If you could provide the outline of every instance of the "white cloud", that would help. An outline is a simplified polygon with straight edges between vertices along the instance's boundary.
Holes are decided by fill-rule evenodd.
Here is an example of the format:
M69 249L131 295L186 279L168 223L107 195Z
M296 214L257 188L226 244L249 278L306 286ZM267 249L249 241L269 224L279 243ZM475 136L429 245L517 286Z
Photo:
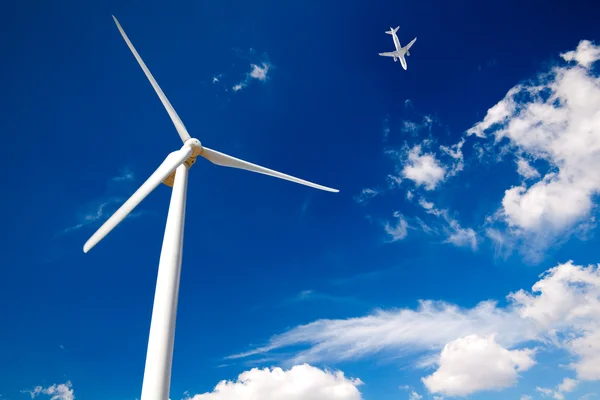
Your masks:
M386 232L391 238L392 242L403 239L407 236L407 232L408 224L406 220L403 215L398 212L394 212L395 221L391 223L387 222L383 225Z
M270 63L263 62L261 66L259 66L255 64L251 64L251 68L250 76L255 79L257 79L261 81L266 81L268 72L270 67Z
M30 394L31 398L33 399L40 395L46 395L51 396L50 400L75 400L74 391L71 382L67 381L66 383L62 384L55 384L46 388L39 386L36 387L32 390L28 390L22 391Z
M522 395L520 398L520 400L532 400L532 396L528 395Z
M456 175L459 172L463 170L464 166L464 157L462 152L462 148L465 143L465 138L462 138L459 142L454 145L450 146L445 146L441 145L440 150L450 156L454 161L452 166L448 172L447 177Z
M427 190L433 190L445 179L446 169L439 163L434 154L430 153L422 154L422 150L421 145L416 145L409 151L407 159L402 170L402 175L404 178L412 180L417 186L423 186Z
M267 400L360 400L362 397L357 387L363 383L358 379L350 379L345 377L343 372L323 370L306 364L295 366L288 370L277 368L252 369L241 373L236 381L222 381L217 384L212 392L196 395L188 398L192 400L252 400L256 399Z
M245 79L240 82L231 88L236 92L246 87L253 79L258 80L264 82L268 79L268 73L272 66L269 61L262 61L261 65L253 64L250 65L251 69L246 75Z
M394 175L388 175L387 178L388 183L388 187L389 189L393 189L400 186L401 182L402 182L402 178L398 176Z
M484 301L470 309L463 309L455 305L439 301L421 300L416 310L409 309L375 310L372 314L359 318L332 320L320 320L304 325L299 326L283 334L274 336L267 346L230 357L237 358L269 352L276 349L303 344L311 345L308 349L300 351L289 361L294 363L305 362L339 361L360 358L386 350L399 355L417 354L421 353L436 354L450 341L471 334L487 335L497 333L506 348L521 342L523 338L534 339L537 332L531 325L512 310L500 308L492 301Z
M558 391L565 393L572 392L578 384L578 381L574 379L570 378L564 378L563 382L562 383L558 385Z
M407 120L403 121L401 129L401 132L410 134L413 136L418 136L420 132L425 130L430 134L433 126L434 120L431 116L425 115L420 122L416 122Z
M458 247L470 247L473 251L477 250L477 236L475 232L472 228L462 228L456 220L451 220L450 223L451 231L448 237L445 241L446 243L450 243Z
M482 137L493 136L496 143L507 140L517 154L546 162L550 168L543 177L524 160L517 160L518 173L534 182L530 185L524 183L506 190L502 203L501 216L515 235L537 243L538 248L544 249L561 236L568 235L582 222L587 222L594 207L593 197L600 193L600 135L600 80L591 69L591 65L600 58L600 48L589 41L581 41L576 50L561 55L565 61L576 61L575 65L562 64L539 76L536 82L520 84L510 89L504 99L488 110L486 117L467 132Z
M596 61L600 59L600 47L596 46L589 41L583 39L579 44L576 50L567 52L561 55L568 62L572 61L576 61L580 65L586 68L588 68Z
M519 175L526 179L532 179L539 178L540 176L539 172L534 168L525 160L522 158L518 158L517 161L517 171Z
M263 347L229 357L239 358L262 354L289 347L302 346L287 362L331 362L358 359L383 353L391 357L420 356L414 365L419 368L438 364L441 377L452 368L452 357L443 357L439 352L446 348L446 355L470 354L465 337L479 338L474 343L482 343L481 338L494 337L494 343L482 347L502 353L516 365L515 370L526 369L531 357L524 353L514 352L518 346L534 343L567 351L573 361L568 366L575 371L577 380L600 380L600 271L597 266L578 266L568 262L547 270L533 286L531 291L520 290L507 295L507 305L502 307L492 300L484 301L471 308L461 308L455 305L439 301L421 300L417 309L377 310L363 317L321 320L296 327L282 334L276 335ZM479 374L494 374L494 363L489 363ZM509 382L513 372L507 371L502 382Z
M414 391L412 391L409 396L409 400L419 400L423 399L423 396Z
M423 198L419 198L419 205L426 210L427 213L434 215L443 219L446 224L443 229L447 237L444 241L444 243L450 243L459 247L470 247L474 252L477 248L478 242L476 232L471 228L462 228L459 222L450 216L448 211L437 209L433 203L428 201ZM428 226L421 221L419 224L427 234L433 232Z
M544 396L549 396L553 394L553 393L552 389L537 387L536 386L536 391L540 392Z
M564 378L564 380L559 384L555 390L548 388L536 387L536 391L540 392L543 397L547 397L551 396L557 400L564 400L565 394L573 391L579 383L577 380L570 378Z
M450 396L465 396L483 390L498 390L513 386L516 382L518 375L517 371L524 371L532 367L535 363L532 357L534 351L527 349L509 351L496 343L493 336L481 337L477 335L469 335L446 344L440 355L438 370L431 375L421 379L431 393L439 393Z

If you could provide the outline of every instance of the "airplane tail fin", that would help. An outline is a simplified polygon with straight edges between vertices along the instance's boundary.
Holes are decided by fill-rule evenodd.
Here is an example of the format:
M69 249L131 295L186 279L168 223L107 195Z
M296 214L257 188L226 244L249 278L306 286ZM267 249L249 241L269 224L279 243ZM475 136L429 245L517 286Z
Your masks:
M385 32L386 33L392 35L398 31L399 27L398 25L396 28L391 28L390 26L390 30Z

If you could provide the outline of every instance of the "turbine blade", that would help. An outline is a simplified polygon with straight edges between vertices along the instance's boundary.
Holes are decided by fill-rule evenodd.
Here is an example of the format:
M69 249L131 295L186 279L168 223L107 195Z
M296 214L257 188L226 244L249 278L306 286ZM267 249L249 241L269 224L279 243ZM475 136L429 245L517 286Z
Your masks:
M201 154L204 158L217 165L242 169L267 175L297 183L330 192L339 192L339 190L323 186L273 170L254 164L247 162L214 150L204 147Z
M191 138L182 121L156 81L144 62L134 47L118 21L113 14L113 18L122 36L144 72L156 92L169 115L176 129L184 143Z
M92 248L118 225L122 221L126 218L137 205L142 201L167 177L186 160L194 153L189 146L183 146L180 150L170 153L157 169L123 205L95 232L85 244L83 249L86 254Z

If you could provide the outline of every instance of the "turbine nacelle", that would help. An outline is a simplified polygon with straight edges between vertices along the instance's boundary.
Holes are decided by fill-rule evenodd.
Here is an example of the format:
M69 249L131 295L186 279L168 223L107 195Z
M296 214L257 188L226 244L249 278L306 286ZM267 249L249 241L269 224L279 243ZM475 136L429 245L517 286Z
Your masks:
M196 161L197 157L203 153L203 148L200 141L196 138L192 138L185 141L184 146L182 146L181 150L191 149L191 155L184 162L188 168L192 167ZM176 170L174 170L161 182L167 186L173 187L175 178Z

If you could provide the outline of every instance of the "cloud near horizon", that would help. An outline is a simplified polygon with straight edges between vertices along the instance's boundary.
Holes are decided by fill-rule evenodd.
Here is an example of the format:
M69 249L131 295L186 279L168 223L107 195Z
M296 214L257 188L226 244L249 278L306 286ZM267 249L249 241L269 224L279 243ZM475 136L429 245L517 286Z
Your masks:
M324 370L305 364L295 366L288 370L280 368L266 368L262 369L256 368L241 373L235 381L224 380L218 383L212 392L186 397L186 400L252 400L256 399L267 400L362 400L361 394L357 387L362 384L362 380L346 378L343 372Z
M522 289L507 295L508 304L502 307L494 300L484 300L471 309L439 301L421 300L417 309L377 310L367 316L344 319L323 319L293 328L284 333L273 336L265 346L227 357L231 359L245 358L257 355L272 354L276 350L299 346L304 348L282 362L289 364L350 361L385 354L392 357L417 357L413 367L418 368L437 366L437 370L423 380L431 393L448 395L465 394L507 387L515 383L518 371L525 371L534 365L535 349L521 347L535 343L539 348L557 348L567 352L572 360L567 367L574 372L578 380L600 380L600 293L600 272L597 266L577 266L570 261L547 270L528 292ZM491 354L495 354L505 367L484 367ZM447 382L461 380L460 389ZM471 360L461 364L456 359Z
M40 395L44 395L51 396L51 400L75 400L74 392L71 381L67 381L66 383L62 384L55 384L45 388L41 386L37 386L32 390L24 390L21 392L30 394L31 398L34 399Z

